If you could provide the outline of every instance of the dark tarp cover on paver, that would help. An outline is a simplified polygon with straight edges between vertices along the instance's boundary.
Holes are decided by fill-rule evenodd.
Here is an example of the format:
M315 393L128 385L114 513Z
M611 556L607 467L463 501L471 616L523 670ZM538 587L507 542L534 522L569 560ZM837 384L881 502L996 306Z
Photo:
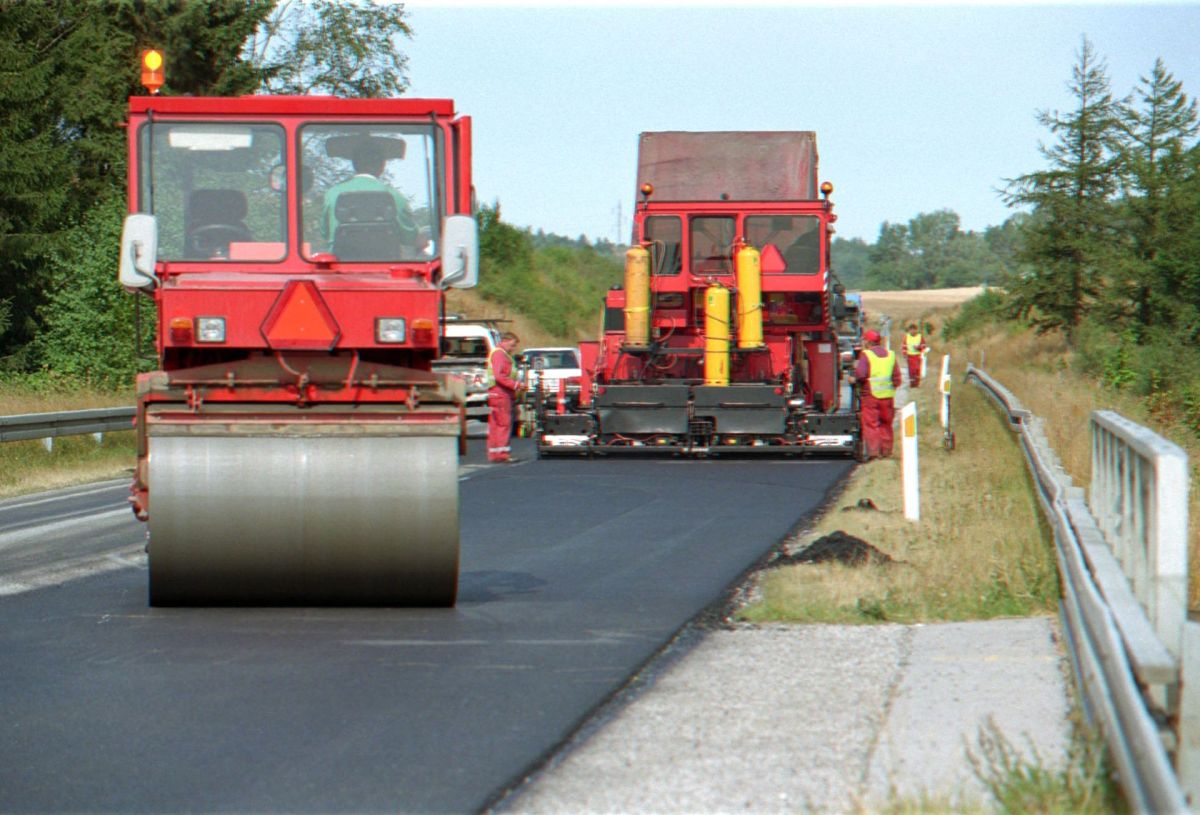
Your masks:
M780 201L815 200L818 196L816 135L811 131L745 131L701 132L666 131L640 134L637 185L639 191L644 182L653 184L653 201L750 201L757 200Z

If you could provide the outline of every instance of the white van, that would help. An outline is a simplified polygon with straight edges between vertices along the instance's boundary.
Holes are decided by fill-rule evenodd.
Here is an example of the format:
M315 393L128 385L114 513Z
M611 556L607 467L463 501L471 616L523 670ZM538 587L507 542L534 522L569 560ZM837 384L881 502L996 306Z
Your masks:
M492 321L475 321L448 317L443 325L442 344L442 356L433 363L433 368L436 372L450 374L463 380L466 390L466 413L469 418L486 420L489 412L487 401L487 365L491 352L500 345L500 333Z

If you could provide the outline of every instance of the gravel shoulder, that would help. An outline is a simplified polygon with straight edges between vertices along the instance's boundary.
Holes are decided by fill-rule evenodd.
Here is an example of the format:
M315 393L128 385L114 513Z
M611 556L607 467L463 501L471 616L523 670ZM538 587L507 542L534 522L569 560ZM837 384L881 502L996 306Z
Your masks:
M714 629L704 633L697 644L655 676L643 692L594 723L499 806L499 811L523 813L655 812L666 813L874 811L894 801L937 800L968 808L986 807L986 791L973 772L967 753L989 722L1026 756L1034 749L1045 767L1065 764L1070 735L1070 700L1056 620L1051 617L905 626L765 625Z

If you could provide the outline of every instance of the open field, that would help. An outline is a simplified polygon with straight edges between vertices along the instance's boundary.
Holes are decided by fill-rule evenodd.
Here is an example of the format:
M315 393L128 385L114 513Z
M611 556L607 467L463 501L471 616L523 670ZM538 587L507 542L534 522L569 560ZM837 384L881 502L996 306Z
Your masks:
M961 304L982 292L982 286L946 289L914 291L861 291L868 327L877 327L881 317L885 315L892 319L892 335L897 336L903 333L905 322L912 320L932 323L935 333L940 330L942 319L954 312Z

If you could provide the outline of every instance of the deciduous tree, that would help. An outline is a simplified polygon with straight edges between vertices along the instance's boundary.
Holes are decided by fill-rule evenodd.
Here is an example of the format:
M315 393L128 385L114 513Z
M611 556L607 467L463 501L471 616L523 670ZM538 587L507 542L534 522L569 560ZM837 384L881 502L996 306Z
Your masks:
M391 37L408 32L402 5L339 4L323 0L304 5L287 1L279 9L284 16L302 9L306 27L276 31L270 55L283 61L263 67L247 44L270 20L278 0L38 0L0 0L0 367L27 369L64 364L69 348L52 348L47 342L72 342L66 321L81 321L81 308L132 308L132 297L112 301L87 291L71 302L49 296L62 281L76 280L78 286L114 286L115 233L85 219L98 207L109 214L125 193L125 132L122 128L127 97L146 93L139 85L138 53L147 46L162 49L166 62L164 94L241 95L261 90L265 78L313 81L305 90L376 96L402 91L404 60ZM112 242L104 251L79 252L73 242L95 238ZM91 322L98 326L114 315L94 313ZM133 348L110 346L114 355L130 355ZM122 371L129 360L104 360Z
M403 3L385 4L353 0L283 0L246 45L246 53L258 67L262 87L266 92L284 94L325 94L354 97L390 97L402 95L408 87L407 70L408 57L398 48L397 42L412 35Z
M119 69L122 49L134 60L132 38L115 30L98 3L82 4L67 1L30 3L14 0L0 3L0 289L0 303L5 303L10 317L0 339L0 354L10 367L26 364L24 349L37 330L36 310L44 294L46 264L62 232L75 224L96 200L120 184L124 174L120 108L131 85Z

